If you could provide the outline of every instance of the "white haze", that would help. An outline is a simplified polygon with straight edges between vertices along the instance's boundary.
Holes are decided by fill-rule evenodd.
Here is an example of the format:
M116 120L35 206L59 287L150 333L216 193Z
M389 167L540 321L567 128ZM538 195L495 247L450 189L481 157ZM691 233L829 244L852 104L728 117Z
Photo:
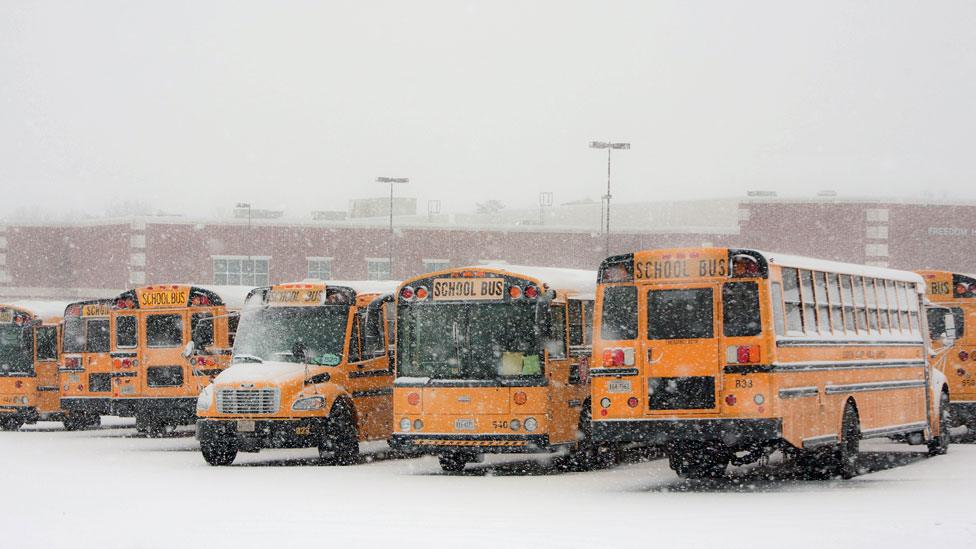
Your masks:
M203 215L240 201L296 213L316 209L344 209L349 198L385 195L376 176L408 176L412 181L397 193L442 201L445 211L469 210L477 202L495 198L511 206L535 205L538 191L554 191L556 203L603 194L605 153L586 148L591 139L627 140L634 149L615 155L615 199L623 201L739 195L756 187L799 197L830 188L845 196L917 196L975 199L972 142L976 88L976 4L969 2L454 2L135 2L3 1L0 19L0 216L14 218L119 213L138 208Z

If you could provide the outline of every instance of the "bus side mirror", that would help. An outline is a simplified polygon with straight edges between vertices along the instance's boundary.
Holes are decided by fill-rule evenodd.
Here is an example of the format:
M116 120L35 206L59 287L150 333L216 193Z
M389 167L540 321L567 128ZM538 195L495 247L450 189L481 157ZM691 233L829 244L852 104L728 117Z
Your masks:
M195 349L195 343L192 339L191 341L187 343L182 352L182 356L187 359L191 357Z

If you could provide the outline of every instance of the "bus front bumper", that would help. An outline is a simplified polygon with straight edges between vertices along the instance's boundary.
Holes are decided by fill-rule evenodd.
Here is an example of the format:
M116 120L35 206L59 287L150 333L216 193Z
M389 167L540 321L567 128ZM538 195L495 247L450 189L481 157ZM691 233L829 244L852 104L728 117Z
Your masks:
M428 434L415 433L411 434L393 434L389 442L390 446L395 450L413 453L440 454L464 452L485 453L531 453L550 452L555 449L550 445L548 435L544 434L534 435L474 434L468 435L446 434Z
M253 452L267 448L308 448L317 446L325 429L325 420L321 418L307 418L303 419L258 420L242 419L198 419L197 424L197 439L203 444L234 439L240 451Z
M61 409L65 412L89 413L103 415L112 415L112 397L63 397L61 400Z
M780 419L750 419L650 419L607 421L592 421L592 435L595 442L636 442L658 445L674 441L683 441L720 440L731 446L745 445L749 443L782 439L782 423Z

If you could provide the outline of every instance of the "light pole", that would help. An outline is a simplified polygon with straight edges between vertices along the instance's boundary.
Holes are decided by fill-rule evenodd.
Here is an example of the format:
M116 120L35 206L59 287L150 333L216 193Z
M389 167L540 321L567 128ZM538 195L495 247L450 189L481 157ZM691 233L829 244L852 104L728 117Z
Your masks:
M389 229L390 233L389 238L389 276L392 276L393 270L393 240L394 236L393 227L393 212L394 184L404 184L409 183L409 178L402 177L398 178L392 177L379 177L375 180L380 183L389 184L390 188L389 217Z
M433 214L434 215L440 214L441 210L441 201L438 199L432 199L427 201L428 221L430 223L432 223Z
M610 254L610 206L611 192L610 188L611 178L611 153L613 149L627 150L631 147L630 143L609 141L605 142L595 141L591 141L588 147L596 149L607 149L608 153L607 170L607 192L604 198L606 202L606 213L605 217L606 221L605 229L606 233L606 237L605 252L608 257Z
M544 207L551 207L553 202L553 192L539 192L539 198L540 218L539 216L540 225L544 225Z
M247 248L247 260L249 265L251 263L250 248L248 244L248 239L251 222L251 203L240 202L235 206L239 209L243 209L246 208L248 212L247 222L243 231L243 240L242 244ZM253 273L253 265L252 267L252 275ZM242 270L243 272L243 265Z

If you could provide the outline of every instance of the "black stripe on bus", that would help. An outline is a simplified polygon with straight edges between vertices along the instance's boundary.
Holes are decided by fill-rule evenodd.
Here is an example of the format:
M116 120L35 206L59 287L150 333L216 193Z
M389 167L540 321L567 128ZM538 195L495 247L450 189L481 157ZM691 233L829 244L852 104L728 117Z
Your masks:
M805 387L787 388L779 390L779 397L785 399L793 398L816 397L818 394L818 389L815 385L810 387Z
M394 374L388 370L367 370L365 371L353 371L348 374L348 378L358 378L375 377L390 376Z
M392 388L385 388L383 389L376 389L359 391L355 391L351 393L353 398L379 396L392 395Z
M927 381L923 380L906 380L902 381L893 381L866 383L849 384L839 385L826 385L824 390L826 394L835 394L857 392L892 390L911 388L918 388L925 387Z
M775 342L777 347L796 347L819 346L920 346L924 344L922 340L909 341L901 340L882 341L842 340L805 339L779 339Z
M550 385L547 377L533 377L531 378L501 378L481 380L426 379L423 381L407 381L395 380L395 386L400 387L458 387L462 388L485 387L542 387Z
M794 363L776 363L771 370L774 373L803 372L819 371L842 370L875 369L886 368L909 368L924 367L926 363L922 360L892 361L885 361L822 362Z
M591 368L589 371L589 377L602 377L625 376L636 376L639 372L637 368Z

